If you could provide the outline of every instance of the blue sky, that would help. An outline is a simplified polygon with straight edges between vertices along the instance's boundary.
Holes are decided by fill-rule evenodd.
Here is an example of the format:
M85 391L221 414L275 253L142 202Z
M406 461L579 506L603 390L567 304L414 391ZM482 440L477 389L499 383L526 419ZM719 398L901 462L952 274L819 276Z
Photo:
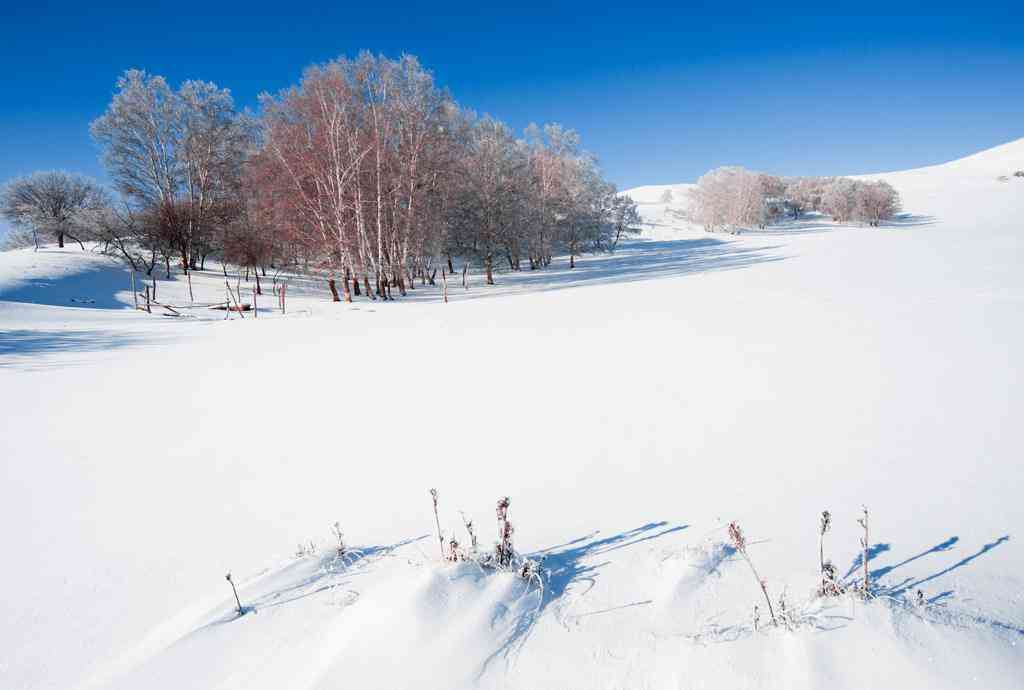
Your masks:
M1024 6L1019 3L859 3L848 8L832 3L735 5L729 4L564 3L456 6L452 3L231 3L63 3L45 2L8 4L0 24L0 180L39 169L62 168L104 177L87 125L104 110L120 72L136 66L178 81L200 77L230 88L241 105L254 106L261 90L275 91L297 81L305 65L365 49L397 56L402 51L417 55L463 105L499 116L518 129L533 121L559 121L580 131L586 147L598 155L609 177L621 187L693 180L709 168L730 163L785 174L843 174L906 168L940 162L1024 136Z

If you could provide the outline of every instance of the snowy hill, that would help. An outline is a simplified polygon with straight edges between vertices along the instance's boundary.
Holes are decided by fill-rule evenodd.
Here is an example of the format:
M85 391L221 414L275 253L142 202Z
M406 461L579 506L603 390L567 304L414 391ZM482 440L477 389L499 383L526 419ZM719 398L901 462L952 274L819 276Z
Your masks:
M257 320L192 307L182 276L156 280L159 299L196 318L135 312L126 271L117 264L78 249L0 252L1 517L6 551L0 619L0 688L675 688L1019 688L1024 659L1024 551L1020 548L1024 398L1019 353L1024 350L1024 178L997 179L1024 167L1024 139L946 165L879 175L900 189L907 215L889 228L842 228L822 223L735 237L705 234L677 220L686 185L630 189L654 233L610 256L584 257L578 267L499 275L497 287L454 288L449 305L430 287L396 303L330 304L321 286L295 281L286 315L268 293ZM440 561L429 488L439 488L441 529L467 542L459 511L474 519L484 548L493 543L495 500L510 495L517 548L541 562L543 589L506 574ZM827 508L834 520L823 549L851 588L861 577L861 505L870 509L868 569L876 598L817 598L819 515ZM777 614L783 592L791 626L771 627L761 590L726 534L731 520L740 522ZM196 304L223 299L223 277L212 271L193 276ZM352 550L337 559L329 529L339 520ZM226 571L232 571L246 614L237 617Z

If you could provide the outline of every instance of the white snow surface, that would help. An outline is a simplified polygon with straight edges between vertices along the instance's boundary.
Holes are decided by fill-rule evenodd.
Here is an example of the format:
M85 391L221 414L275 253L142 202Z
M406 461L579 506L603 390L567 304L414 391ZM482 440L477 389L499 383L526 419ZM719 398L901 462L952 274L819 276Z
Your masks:
M286 315L277 314L269 276L258 320L195 308L179 319L135 311L124 266L77 248L0 252L0 518L4 556L0 579L0 688L326 689L331 688L1021 688L1024 675L1024 468L1024 395L1019 354L1024 350L1024 178L997 179L1024 167L1024 139L946 165L881 175L902 192L906 214L886 228L838 227L815 218L740 236L707 234L680 221L686 185L673 185L673 202L661 203L662 187L630 190L651 226L614 255L584 257L573 271L561 259L548 271L499 274L496 287L452 285L449 305L429 285L394 303L331 304L322 285L292 280ZM518 550L543 561L543 591L505 573L440 561L429 494L438 487L442 530L465 541L459 510L473 517L485 548L493 542L495 501L509 494ZM818 515L825 508L834 516L824 551L850 584L859 578L860 506L870 509L869 564L878 597L816 599ZM784 591L794 625L772 629L758 584L725 535L730 520L738 520L776 608ZM181 307L189 304L184 276L157 274L158 300ZM224 299L219 268L193 276L197 302ZM353 549L338 559L328 529L339 520ZM233 572L246 613L238 617L225 574ZM317 554L296 557L296 544L314 540Z

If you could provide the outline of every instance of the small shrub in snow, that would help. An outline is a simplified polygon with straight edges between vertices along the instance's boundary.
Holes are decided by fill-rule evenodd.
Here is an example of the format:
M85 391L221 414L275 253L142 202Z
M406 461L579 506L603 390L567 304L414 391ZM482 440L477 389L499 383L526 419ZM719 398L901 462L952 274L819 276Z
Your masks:
M334 534L337 544L337 551L339 557L346 553L347 549L344 539L344 535L339 522L335 522L332 528L332 533Z
M318 551L318 548L314 541L310 540L308 543L299 543L296 552L296 557L299 558L316 555Z
M795 627L797 622L795 617L788 606L785 594L785 589L779 594L778 605L779 612L778 619L786 627L791 630Z
M821 584L818 591L819 596L837 596L843 593L844 590L837 577L837 570L831 562L824 559L823 548L824 535L829 531L831 523L831 516L828 510L822 512L819 529L819 561L821 577Z
M430 491L433 503L433 507L435 515L435 519L442 559L445 559L445 549L444 538L440 526L438 512L438 492L436 488L431 488Z
M748 564L765 598L773 625L778 625L767 589L766 582L760 577L747 553L746 546L747 546L745 538L737 522L734 521L729 524L728 529L730 540L733 546L741 555Z
M869 569L869 533L868 510L864 505L862 518L858 518L858 522L863 529L864 534L860 541L862 548L863 572L863 580L861 588L861 593L865 598L869 596L870 592Z
M1024 170L1018 170L1013 173L1014 177L1024 178Z
M237 611L240 615L244 613L244 610L242 606L234 583L230 572L228 572L225 577L231 586L235 599L236 599Z
M478 552L478 541L475 532L472 520L467 518L464 513L460 512L465 526L470 538L470 553L474 555Z
M500 499L497 504L496 512L498 523L498 530L499 538L496 548L496 557L498 565L502 567L508 567L511 563L514 556L514 549L512 539L514 529L508 518L508 511L510 504L510 498L506 496Z

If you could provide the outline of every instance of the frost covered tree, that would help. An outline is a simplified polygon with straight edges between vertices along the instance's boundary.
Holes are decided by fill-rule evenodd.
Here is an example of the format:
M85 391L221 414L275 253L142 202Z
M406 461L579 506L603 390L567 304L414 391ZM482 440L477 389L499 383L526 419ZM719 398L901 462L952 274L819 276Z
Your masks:
M301 256L303 269L321 276L339 301L337 283L346 301L359 294L359 280L370 299L391 299L393 287L402 295L419 283L433 283L440 264L453 273L456 256L482 270L489 285L503 265L516 272L525 254L533 270L549 265L556 249L568 252L572 265L580 252L606 249L629 228L629 218L616 230L613 220L614 188L604 180L593 158L580 151L578 134L559 125L531 126L520 139L502 122L461 110L414 57L389 58L364 52L354 59L342 58L308 68L298 85L263 99L259 144L244 165L240 212L243 218L226 238L233 251L261 246L271 253ZM270 240L242 237L247 232L258 234L269 230Z
M83 176L60 171L50 171L37 173L10 181L0 192L0 214L14 227L30 233L37 250L40 235L48 235L55 238L60 248L64 247L65 237L76 240L84 251L82 240L87 238L89 214L105 206L107 202L107 193L97 182Z
M559 210L559 240L570 256L569 268L575 268L575 259L589 245L601 247L609 229L608 216L614 194L614 187L602 179L595 160L591 156L579 155L570 160L566 168L565 192Z
M857 187L854 213L856 220L867 223L877 228L883 221L890 220L901 210L901 201L898 193L891 185L884 181L861 183Z
M854 215L857 208L858 182L848 178L834 178L824 188L822 192L821 203L822 210L829 214L837 223L844 223L854 220Z
M610 221L614 234L611 241L610 250L614 251L621 239L628 235L635 235L641 232L642 219L635 201L629 195L615 195L610 211Z
M785 195L794 218L798 218L801 213L810 211L817 212L822 210L822 198L825 187L831 182L830 178L803 177L789 180L786 186Z
M241 167L253 140L253 123L236 112L229 92L208 82L186 80L176 92L163 77L150 75L140 70L129 70L117 81L117 90L106 112L91 124L92 135L103 149L102 159L119 192L138 210L149 209L169 220L163 227L185 271L194 268L197 256L210 242L218 221L224 218L216 211L230 207L228 199L237 194Z
M770 187L763 175L738 167L722 167L711 171L702 176L690 191L690 219L710 231L727 230L731 231L764 225L768 220L767 195Z
M848 178L801 178L789 179L750 171L737 167L722 167L706 173L690 191L690 209L688 215L691 221L702 225L708 230L736 230L753 226L764 227L787 214L796 219L804 211L819 211L829 214L838 223L861 222L876 226L900 211L900 198L895 189L886 182L865 182Z
M526 148L516 141L506 124L485 116L472 124L465 152L460 159L460 177L455 212L457 243L462 252L475 256L483 264L486 284L494 284L493 276L495 257L513 242L523 215L528 179Z

